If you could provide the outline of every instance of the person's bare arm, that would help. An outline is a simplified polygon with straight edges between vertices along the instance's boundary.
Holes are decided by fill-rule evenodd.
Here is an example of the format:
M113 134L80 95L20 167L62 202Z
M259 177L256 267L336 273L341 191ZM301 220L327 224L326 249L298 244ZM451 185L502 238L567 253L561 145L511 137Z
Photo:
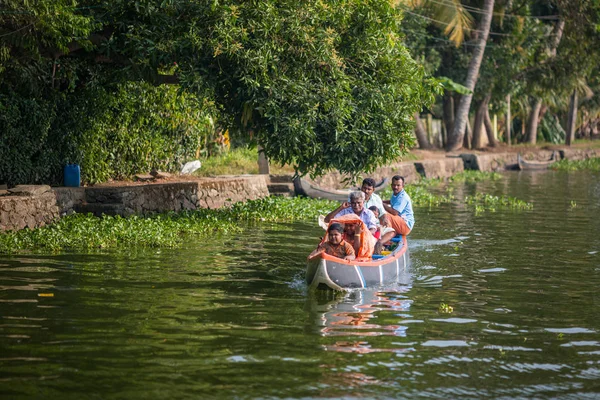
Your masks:
M397 216L399 213L398 211L391 207L390 202L387 200L386 200L382 202L384 208L387 213Z
M325 217L324 222L329 223L334 216L345 208L350 207L350 204L347 202L343 202L340 206L331 212Z

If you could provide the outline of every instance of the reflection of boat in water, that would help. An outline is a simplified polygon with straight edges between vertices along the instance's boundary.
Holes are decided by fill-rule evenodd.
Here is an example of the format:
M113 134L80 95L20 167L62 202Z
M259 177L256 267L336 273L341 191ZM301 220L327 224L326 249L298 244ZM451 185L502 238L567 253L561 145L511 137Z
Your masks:
M294 179L294 185L296 193L312 198L316 198L327 199L337 201L347 201L351 190L359 190L358 188L352 189L341 189L339 190L321 187L302 178L298 177ZM375 193L387 187L388 179L384 178L375 188Z
M518 161L518 168L521 170L544 170L549 168L553 164L557 161L556 151L555 150L552 154L550 159L546 161L531 161L523 159L519 153L517 157Z
M404 293L408 292L411 286L398 286L392 291L357 290L332 299L323 296L328 292L313 292L310 296L307 304L313 316L312 320L316 325L321 336L337 338L332 342L324 344L324 348L331 351L364 353L379 352L403 352L408 350L404 347L394 348L388 348L388 344L383 348L377 346L381 341L370 342L368 338L386 336L406 337L408 326L400 323L388 324L390 314L399 322L408 315L412 302ZM409 285L413 277L408 274L403 274L403 280Z
M398 246L389 254L385 256L374 256L372 260L363 261L351 260L353 261L344 260L322 252L318 253L312 253L308 258L306 276L306 281L310 288L329 288L335 290L343 291L354 288L371 288L399 281L408 268L410 261L406 236L398 237Z

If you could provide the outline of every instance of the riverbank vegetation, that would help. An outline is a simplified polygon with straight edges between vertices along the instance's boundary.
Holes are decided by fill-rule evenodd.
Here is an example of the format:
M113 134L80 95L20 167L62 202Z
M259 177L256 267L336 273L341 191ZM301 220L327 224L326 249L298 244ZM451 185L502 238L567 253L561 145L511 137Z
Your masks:
M14 232L0 234L0 254L9 254L21 251L49 252L76 250L127 249L133 247L177 247L183 244L185 237L205 238L242 233L246 225L260 223L276 223L304 221L315 221L319 214L326 214L338 205L334 202L297 197L291 198L270 197L236 204L231 207L212 210L206 209L191 211L164 213L143 217L139 216L123 217L104 216L99 218L89 214L74 214L63 218L58 222L48 226L32 230L26 229Z
M317 175L333 169L350 174L364 173L396 160L418 142L420 148L441 147L451 150L519 143L572 143L574 139L598 137L600 125L600 74L598 69L600 12L598 2L563 0L520 2L391 2L384 0L281 2L190 2L185 0L134 2L129 1L47 0L32 2L6 0L0 10L0 184L61 183L63 166L68 162L81 164L84 184L124 178L153 169L178 171L184 162L221 153L225 132L232 149L261 146L271 161L303 174ZM228 173L223 166L213 173Z
M292 166L299 172L317 174L332 169L351 174L372 169L404 154L413 143L411 117L432 100L439 84L424 77L424 70L410 55L402 41L401 14L389 1L295 2L239 1L193 2L183 0L135 2L124 0L101 2L89 0L44 0L33 2L7 0L0 7L0 132L0 184L60 183L60 170L67 161L81 164L84 182L91 183L161 168L175 172L184 161L211 154L211 148L221 144L221 134L228 131L233 147L260 144L271 162Z
M65 217L51 225L33 230L28 229L0 234L0 254L10 254L25 252L94 251L109 249L154 248L171 248L181 246L187 238L203 239L226 235L240 234L251 225L269 223L316 222L319 215L325 215L338 206L338 202L297 197L290 198L280 197L269 197L263 199L253 200L219 209L203 209L176 213L172 212L146 216L117 217L105 216L100 218L90 215L76 214ZM424 180L406 187L415 207L434 207L455 202L451 187L443 189L441 180ZM519 210L531 209L531 205L513 198L479 194L473 197L468 197L463 201L478 213L487 210L492 211L504 207ZM478 181L496 176L488 173L479 173ZM389 198L390 190L380 194L385 198Z
M552 169L564 171L580 171L584 170L591 171L600 172L600 158L589 158L591 159L579 160L561 160L557 162L552 165Z

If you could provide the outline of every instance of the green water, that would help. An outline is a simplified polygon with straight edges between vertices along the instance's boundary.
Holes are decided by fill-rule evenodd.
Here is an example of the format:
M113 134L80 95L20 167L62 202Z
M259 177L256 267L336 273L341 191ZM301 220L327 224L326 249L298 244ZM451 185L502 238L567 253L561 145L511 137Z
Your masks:
M304 261L323 231L311 224L263 225L239 237L191 243L184 249L122 254L76 254L0 257L0 397L9 399L50 398L132 399L179 398L600 398L600 175L585 173L549 173L509 173L500 181L457 186L456 197L479 192L509 195L534 203L533 210L476 213L459 202L439 208L415 208L416 226L408 241L414 266L402 284L335 297L328 293L307 293L303 280ZM440 312L440 302L452 306L453 313Z

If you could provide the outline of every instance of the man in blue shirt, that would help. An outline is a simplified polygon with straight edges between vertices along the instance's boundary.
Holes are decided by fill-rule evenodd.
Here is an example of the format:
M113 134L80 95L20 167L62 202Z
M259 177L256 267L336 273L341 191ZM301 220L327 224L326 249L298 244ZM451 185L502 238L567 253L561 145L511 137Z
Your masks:
M397 234L402 235L408 235L411 231L414 225L414 217L411 199L404 189L405 179L401 176L397 175L392 178L391 186L393 193L390 201L384 201L384 207L387 212L386 217L389 226L393 228L394 232L387 233L380 241L384 244L386 243Z

